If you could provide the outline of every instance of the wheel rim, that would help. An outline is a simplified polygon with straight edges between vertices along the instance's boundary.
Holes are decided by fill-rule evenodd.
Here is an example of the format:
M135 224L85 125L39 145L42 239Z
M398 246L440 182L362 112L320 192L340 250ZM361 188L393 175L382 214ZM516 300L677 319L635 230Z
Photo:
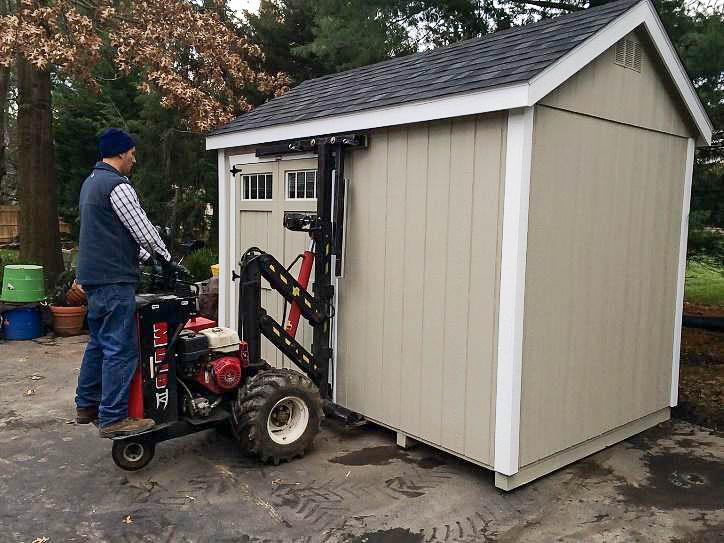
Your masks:
M267 422L267 429L270 437L276 444L287 445L293 443L303 435L308 425L309 419L309 410L305 402L301 399L295 396L287 396L278 401L270 411Z
M143 457L144 452L144 448L141 444L137 443L129 443L124 446L122 453L123 458L128 462L133 463L140 461Z

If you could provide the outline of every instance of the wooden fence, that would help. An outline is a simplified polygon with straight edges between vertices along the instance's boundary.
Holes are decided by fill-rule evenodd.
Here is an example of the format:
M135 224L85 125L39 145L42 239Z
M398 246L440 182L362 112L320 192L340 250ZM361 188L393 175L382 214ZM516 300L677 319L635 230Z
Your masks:
M8 205L0 205L0 244L10 243L16 240L18 235L19 215L19 210L18 206ZM59 220L60 233L70 234L70 225Z

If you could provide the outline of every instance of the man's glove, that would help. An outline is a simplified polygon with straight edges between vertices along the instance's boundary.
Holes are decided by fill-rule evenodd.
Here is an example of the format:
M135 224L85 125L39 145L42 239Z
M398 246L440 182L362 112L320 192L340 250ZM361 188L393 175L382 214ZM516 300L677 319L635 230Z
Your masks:
M189 275L188 270L183 266L179 264L168 261L161 260L161 265L164 276L171 279L176 280L180 279L182 280Z

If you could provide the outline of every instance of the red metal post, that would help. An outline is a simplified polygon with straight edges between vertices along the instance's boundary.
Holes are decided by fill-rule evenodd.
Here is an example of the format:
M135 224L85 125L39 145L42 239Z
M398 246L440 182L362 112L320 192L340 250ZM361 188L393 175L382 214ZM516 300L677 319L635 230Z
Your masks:
M139 357L139 363L134 374L130 387L128 409L128 416L132 418L144 418L144 408L142 383L140 354L141 352L138 316L136 316Z

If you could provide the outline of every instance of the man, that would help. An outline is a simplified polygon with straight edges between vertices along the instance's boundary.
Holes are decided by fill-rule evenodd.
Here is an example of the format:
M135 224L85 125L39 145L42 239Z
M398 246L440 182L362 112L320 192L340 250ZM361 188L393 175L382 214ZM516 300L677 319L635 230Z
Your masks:
M137 365L137 334L135 318L135 291L139 276L139 258L144 261L156 252L167 265L171 258L155 227L150 223L127 176L135 165L135 143L131 136L118 128L108 128L100 135L99 146L101 161L96 163L91 174L83 183L80 194L80 231L77 279L87 293L90 337L82 361L76 394L77 423L85 424L98 420L100 435L106 437L136 434L154 426L154 420L128 418L128 400L131 381Z

